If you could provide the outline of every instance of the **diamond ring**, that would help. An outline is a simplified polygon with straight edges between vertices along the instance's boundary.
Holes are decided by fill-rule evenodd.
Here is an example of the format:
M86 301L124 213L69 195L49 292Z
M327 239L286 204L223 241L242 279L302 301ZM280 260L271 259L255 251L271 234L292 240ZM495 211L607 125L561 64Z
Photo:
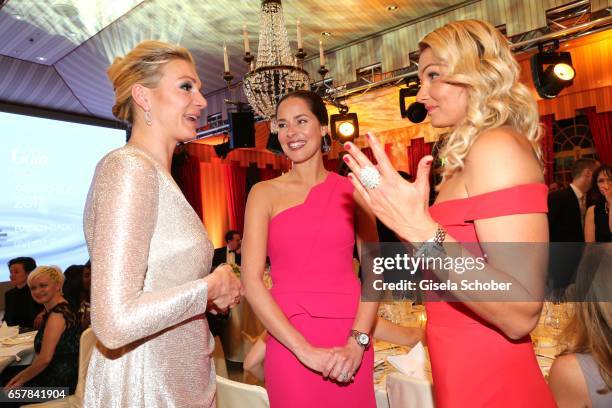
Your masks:
M360 171L359 178L362 184L368 189L376 189L380 183L381 175L375 167L371 166L366 166Z
M342 373L339 379L339 380L343 382L347 380L348 380L348 374L346 373Z

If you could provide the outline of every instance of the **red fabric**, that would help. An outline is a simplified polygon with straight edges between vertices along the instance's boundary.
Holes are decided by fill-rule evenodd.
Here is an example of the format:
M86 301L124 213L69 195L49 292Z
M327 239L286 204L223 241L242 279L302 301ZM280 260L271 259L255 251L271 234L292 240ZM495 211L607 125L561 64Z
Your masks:
M595 108L588 108L586 112L596 151L602 164L608 164L612 163L612 111L600 113L596 113Z
M416 138L411 140L411 145L407 147L408 153L410 173L416 179L418 164L422 157L432 154L433 143L425 143L423 138Z
M365 147L361 149L362 153L373 163L371 164L377 165L377 161L375 157L371 148L369 147ZM391 144L385 144L385 145L384 149L387 156L391 156Z
M186 199L192 207L200 219L204 219L202 200L201 177L199 159L184 152L177 154L173 157L172 170L172 174L175 181L183 193Z
M554 169L554 150L553 127L553 114L541 116L540 121L544 128L544 134L542 138L541 143L545 172L545 182L548 186L554 181L553 177Z
M281 174L280 170L268 167L264 167L266 168L259 168L259 177L261 181L272 179L279 176Z
M243 231L244 221L244 215L246 204L246 168L240 166L240 164L236 162L232 162L231 164L225 166L225 170L227 185L228 211L229 217L229 228L239 231Z
M426 333L434 385L433 391L437 408L481 407L557 407L538 365L529 334L517 340L509 338L462 303L457 302L433 301L440 298L436 292L428 291L426 304L427 318ZM547 186L535 183L516 186L462 199L448 200L430 207L430 216L448 230L449 234L475 255L482 256L473 220L517 214L542 213L547 212Z
M338 172L340 163L339 164L339 159L330 159L326 156L324 156L323 159L325 169L331 172Z

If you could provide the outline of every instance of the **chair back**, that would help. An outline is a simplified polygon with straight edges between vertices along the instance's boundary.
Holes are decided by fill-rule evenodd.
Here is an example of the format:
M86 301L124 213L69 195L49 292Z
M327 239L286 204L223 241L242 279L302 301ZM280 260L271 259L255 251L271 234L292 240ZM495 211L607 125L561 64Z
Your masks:
M269 401L267 393L263 387L241 383L218 376L216 377L217 385L217 408L238 408L242 407L257 408L269 408Z
M80 338L79 359L79 369L77 386L75 391L75 395L81 402L84 397L85 380L86 381L88 367L90 359L96 340L93 330L90 327L83 331Z

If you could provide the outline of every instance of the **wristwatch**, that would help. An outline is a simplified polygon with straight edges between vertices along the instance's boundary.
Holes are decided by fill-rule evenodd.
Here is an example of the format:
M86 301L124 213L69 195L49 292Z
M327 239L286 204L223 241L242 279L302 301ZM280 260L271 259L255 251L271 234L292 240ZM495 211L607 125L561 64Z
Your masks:
M350 331L350 337L354 338L356 340L357 344L364 348L368 347L371 341L371 340L370 336L366 333L361 332L354 329Z

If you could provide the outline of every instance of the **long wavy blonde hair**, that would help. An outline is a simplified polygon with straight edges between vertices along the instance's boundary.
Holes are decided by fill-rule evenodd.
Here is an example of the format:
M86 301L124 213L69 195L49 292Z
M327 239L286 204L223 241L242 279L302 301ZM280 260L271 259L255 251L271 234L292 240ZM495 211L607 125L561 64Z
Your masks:
M466 87L468 96L467 113L464 119L454 127L443 130L440 135L441 146L439 153L445 163L442 172L442 182L456 172L463 169L465 159L471 147L479 135L485 130L505 126L509 126L528 139L538 159L543 160L540 146L541 130L536 102L526 86L518 82L520 68L513 56L505 38L496 28L486 22L478 20L464 20L450 23L426 35L419 44L420 50L430 48L436 59L447 66L447 73L442 80L446 82Z

